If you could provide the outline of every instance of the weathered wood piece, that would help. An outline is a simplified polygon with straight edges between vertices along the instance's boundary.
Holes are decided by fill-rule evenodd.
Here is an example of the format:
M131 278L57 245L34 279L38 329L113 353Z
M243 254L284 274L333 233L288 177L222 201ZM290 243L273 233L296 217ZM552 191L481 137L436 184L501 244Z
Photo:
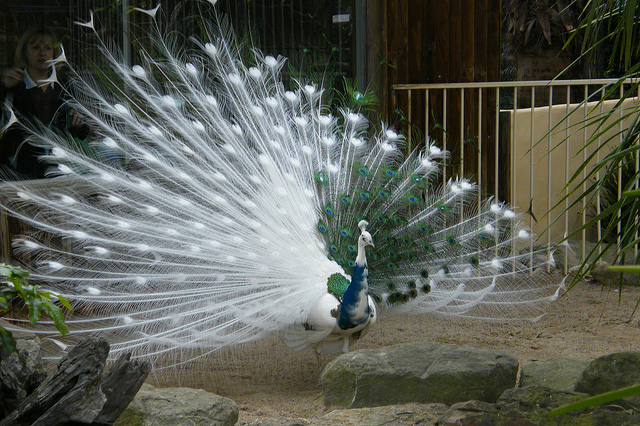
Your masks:
M124 411L135 396L144 382L151 370L149 362L131 361L131 354L127 353L119 357L102 379L101 386L102 391L107 399L101 411L93 422L103 424L112 424Z
M132 362L129 355L122 355L103 377L103 372L110 346L105 340L97 338L89 338L76 346L58 365L53 373L11 413L0 422L0 426L15 426L100 425L111 425L124 410L135 395L150 371L149 363Z

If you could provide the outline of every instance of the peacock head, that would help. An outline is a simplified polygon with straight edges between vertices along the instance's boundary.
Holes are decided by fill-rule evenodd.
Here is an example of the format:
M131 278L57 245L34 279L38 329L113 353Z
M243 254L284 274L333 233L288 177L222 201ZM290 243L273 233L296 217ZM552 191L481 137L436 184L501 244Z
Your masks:
M364 220L362 220L357 224L361 231L361 234L359 238L359 246L363 248L367 246L375 247L374 246L370 233L366 231L366 226L368 226L368 222Z

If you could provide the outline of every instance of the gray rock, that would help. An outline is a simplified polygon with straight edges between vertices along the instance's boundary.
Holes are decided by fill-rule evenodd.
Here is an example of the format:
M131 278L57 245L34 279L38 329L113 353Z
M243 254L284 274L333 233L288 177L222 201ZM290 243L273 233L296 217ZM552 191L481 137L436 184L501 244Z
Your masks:
M0 419L4 418L11 412L18 407L20 401L24 399L45 380L47 374L42 365L39 342L37 338L34 337L26 339L16 339L16 350L11 355L7 355L2 348L0 351Z
M548 417L549 410L585 398L587 394L554 390L544 386L528 386L520 388L509 389L502 395L496 404L476 401L455 404L441 416L437 423L438 426L480 425L485 426L620 426L637 426L640 422L640 415L630 410L626 411L615 410L600 406L563 414L555 417Z
M145 383L119 420L115 421L114 426L192 426L196 425L217 426L230 426L235 425L238 419L238 406L231 400L199 389L181 388L155 388Z
M636 286L640 285L639 275L634 273L625 273L621 275L620 273L608 271L608 267L612 264L605 262L598 262L589 273L594 280L607 286L617 287L621 285L630 286ZM619 280L622 276L622 282Z
M590 395L595 395L615 390L640 383L640 352L634 351L630 351L606 355L598 358L589 364L576 384L575 391L586 393ZM623 402L628 406L640 406L640 396L635 396L624 399Z
M439 403L450 404L474 399L494 403L504 391L515 386L518 366L518 361L513 357L493 351L477 349L469 347L426 342L397 345L379 349L362 350L342 355L330 363L323 372L321 379L325 393L325 404L330 405L340 405L348 407L367 407L415 402L422 403Z
M589 365L589 361L585 361L565 358L559 358L535 362L523 366L520 382L520 387L531 386L546 386L554 390L567 391L573 391L578 380L585 369Z
M471 425L475 424L490 425L496 425L498 420L499 410L496 404L479 401L468 401L454 404L438 419L437 425Z

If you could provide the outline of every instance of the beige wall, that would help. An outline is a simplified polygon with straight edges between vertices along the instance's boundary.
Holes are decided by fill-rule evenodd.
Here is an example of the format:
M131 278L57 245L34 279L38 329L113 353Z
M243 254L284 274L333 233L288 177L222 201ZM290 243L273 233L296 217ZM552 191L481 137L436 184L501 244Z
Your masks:
M531 201L532 210L538 222L525 215L521 217L529 223L535 233L541 235L547 228L564 210L565 206L564 202L545 217L546 212L563 198L565 191L565 183L594 151L597 145L585 148L585 142L596 130L596 125L590 125L584 130L583 123L588 123L599 113L610 111L616 104L616 100L604 102L598 106L597 101L580 107L564 121L561 120L567 115L567 105L522 109L515 112L511 111L512 167L513 172L511 178L512 203L520 213L527 211ZM609 153L622 137L617 134L626 129L633 118L632 112L638 107L638 98L625 101L622 109L607 121L607 127L611 125L617 117L632 115L623 120L622 127L616 124L601 135L599 144L602 148L593 160L588 162L587 170L591 170L595 162ZM580 226L583 220L582 202L549 227L551 240L561 239L565 233L565 224L570 232ZM586 221L596 212L597 202L593 201L587 208ZM596 230L587 233L587 238L591 240L597 239ZM515 148L513 143L515 125ZM578 105L570 105L571 110ZM569 203L576 199L572 196ZM533 135L531 130L533 120Z

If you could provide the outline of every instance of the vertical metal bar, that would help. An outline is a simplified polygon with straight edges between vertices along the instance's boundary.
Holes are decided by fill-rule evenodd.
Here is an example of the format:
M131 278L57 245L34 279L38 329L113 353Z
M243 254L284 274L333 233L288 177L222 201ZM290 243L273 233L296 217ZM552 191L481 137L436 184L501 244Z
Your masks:
M517 154L516 149L517 127L517 116L518 94L518 90L516 86L513 87L514 95L514 102L512 114L512 135L510 143L512 156L512 182L511 199L510 201L513 206L516 202L517 178Z
M447 151L447 124L448 120L447 99L448 89L444 88L443 91L443 151ZM446 167L443 167L442 180L443 178L443 184L446 184L447 172Z
M618 209L617 212L618 219L617 224L617 253L621 252L620 251L622 241L621 240L621 217L622 209ZM621 102L620 107L619 132L621 143L624 139L624 124L623 126L624 108ZM622 198L622 162L621 165L618 169L618 199ZM624 95L623 85L621 83L620 88L620 100L622 100Z
M430 106L429 101L430 93L429 89L425 89L425 130L426 144L430 143L430 132L429 127L430 123L429 120Z
M482 88L478 88L478 117L477 121L478 123L477 138L478 142L477 163L477 168L478 184L478 205L480 205L482 201L482 131L483 103Z
M635 172L636 176L640 168L640 155L636 149L635 156ZM637 216L635 225L636 229L635 234L635 239L637 242L639 234L638 229L639 225L638 221L639 219ZM639 250L638 243L634 247L634 258L637 259ZM640 98L640 86L638 86L637 93L637 98L635 101L631 101L637 103ZM640 188L640 182L636 179L635 188L636 190ZM640 141L636 137L636 146Z
M582 255L581 260L583 260L586 252L586 231L584 227L586 223L586 197L583 197L582 202L582 225L583 229L581 233L582 247ZM588 106L588 85L584 84L584 107L583 122L586 122ZM587 168L584 168L582 174L583 179L582 192L586 194L586 178ZM582 146L583 158L583 163L586 162L587 156L587 152L586 147ZM583 141L587 141L587 129L585 125L583 128Z
M547 225L546 229L547 239L547 256L551 256L551 232L550 228L551 224L551 214L550 214L552 206L551 195L552 191L551 182L552 182L551 175L551 133L553 109L553 86L549 86L548 118L547 141L547 193ZM547 271L550 272L550 265L547 263Z
M412 147L411 139L412 137L412 91L410 88L407 93L408 111L407 115L408 121L407 147L407 154L411 153Z
M498 186L499 178L499 139L500 133L499 129L500 113L500 87L497 87L496 90L495 113L495 138L494 136L495 151L494 158L495 156L494 185L494 193L495 199L498 199L499 185Z
M511 145L512 161L512 181L511 202L512 206L516 204L517 183L517 158L518 154L517 149L517 120L518 98L518 89L515 85L513 88L514 92L514 100L512 118L513 122L512 129L512 135L510 145ZM512 241L511 248L512 253L515 252L515 241ZM512 265L514 272L516 267L515 258L514 258Z
M534 184L533 180L534 174L534 154L533 150L534 140L535 96L535 86L531 86L531 98L530 121L530 137L529 158L530 162L529 167L530 167L529 186L530 190L529 195L530 211L531 214L533 212L533 194ZM529 262L530 266L530 273L534 272L533 271L533 238L530 242ZM532 231L533 228L533 215L529 214L529 226Z
M460 101L461 105L460 110L460 156L459 177L464 177L464 145L465 137L464 133L465 113L465 89L461 87L460 92Z
M565 133L565 181L564 195L565 203L563 215L564 215L564 238L566 239L569 234L569 216L568 207L569 209L568 189L567 185L569 178L569 137L569 129L570 125L568 116L570 109L571 89L571 85L567 85L567 96L565 110ZM568 274L568 268L569 241L567 239L564 252L564 273Z
M601 212L601 187L598 186L596 196L596 215L599 216ZM597 237L597 241L602 241L602 224L600 220L596 224ZM602 136L599 136L598 141L596 157L596 162L599 163L600 161L600 148L602 141ZM604 109L604 90L604 86L601 86L601 98L602 102L600 104L600 115L602 116ZM599 168L596 172L596 181L599 181L600 177L600 172ZM600 243L598 246L598 252L601 253L602 251L602 246Z

